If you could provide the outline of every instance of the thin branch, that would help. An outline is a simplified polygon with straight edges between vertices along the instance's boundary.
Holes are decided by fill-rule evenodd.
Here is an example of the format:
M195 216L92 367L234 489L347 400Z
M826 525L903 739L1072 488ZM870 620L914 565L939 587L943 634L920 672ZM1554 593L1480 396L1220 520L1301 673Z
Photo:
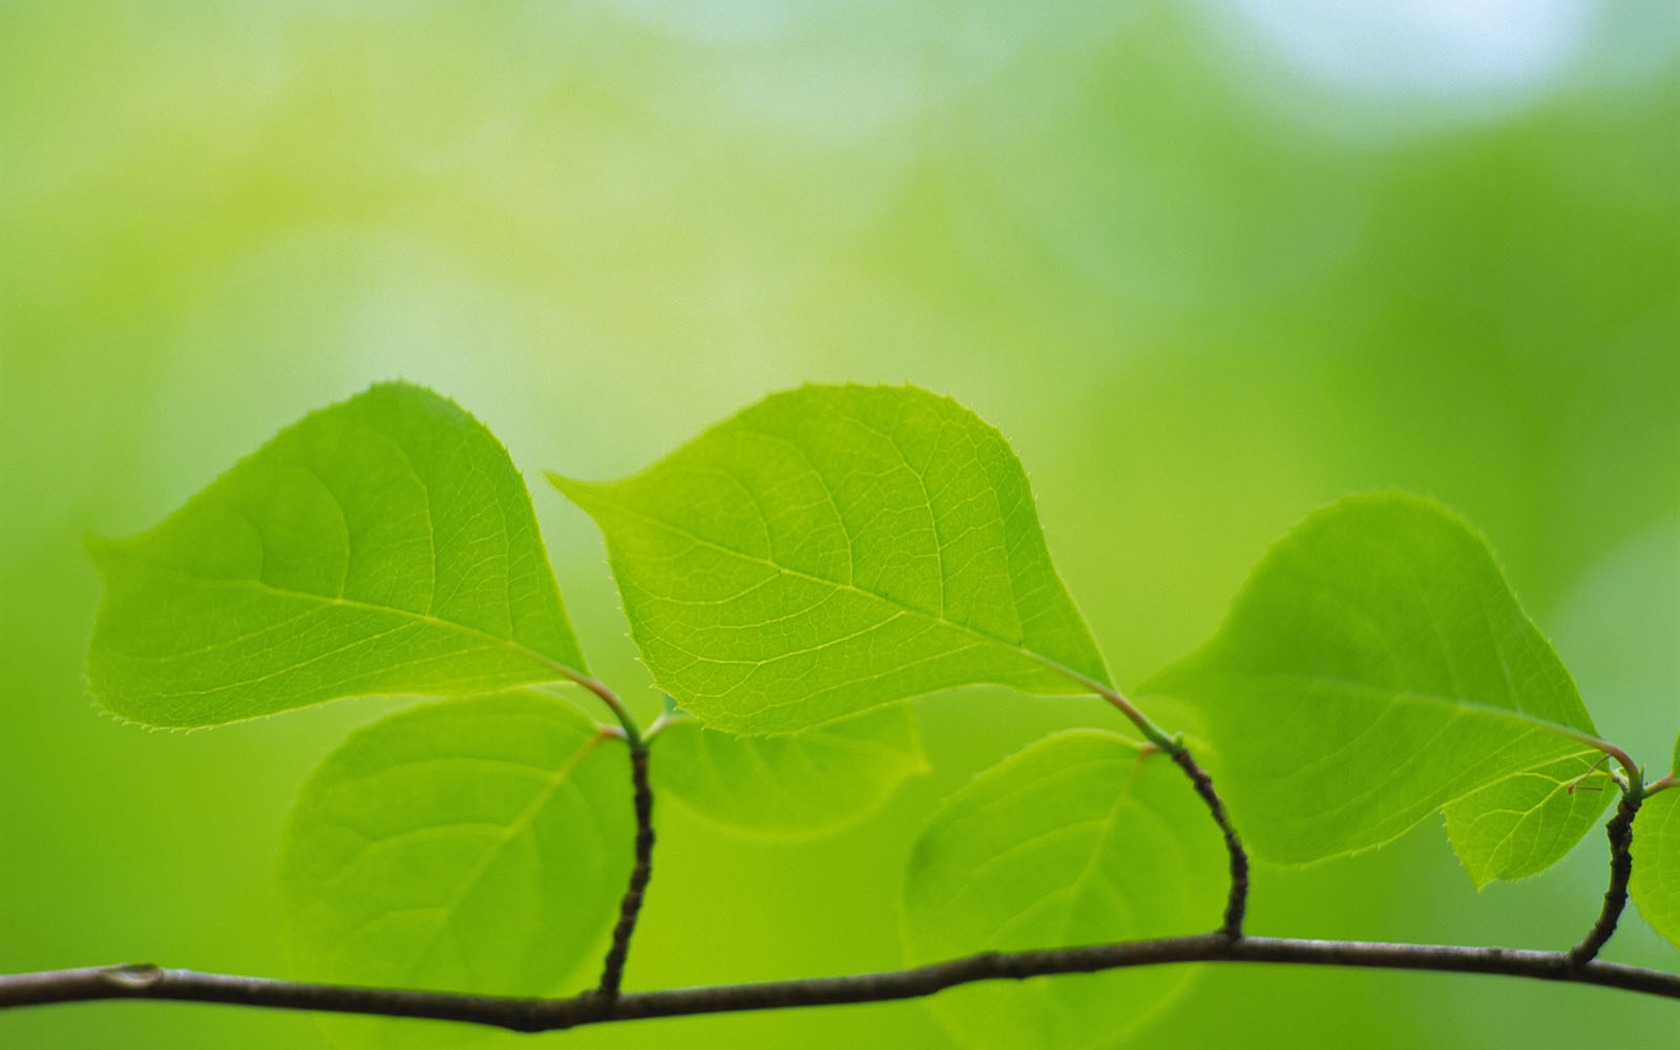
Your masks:
M618 998L630 945L651 875L655 835L652 821L653 797L648 775L649 752L644 739L629 740L636 833L634 843L634 861L627 888L620 905L620 913L604 963L600 980L595 995L603 1004L610 1004Z
M1308 965L1500 975L1607 987L1680 1001L1680 974L1598 961L1575 966L1566 953L1453 946L1260 938L1233 940L1218 932L1168 939L1016 953L986 953L915 968L838 977L628 993L608 1002L594 992L567 999L515 998L312 984L131 965L0 976L0 1009L112 999L143 999L217 1003L252 1007L440 1020L535 1032L642 1019L892 1001L924 997L955 986L982 981L1099 972L1131 967L1202 962Z
M621 731L616 733L626 741L630 754L633 805L636 823L633 866L625 893L621 899L620 912L603 965L600 981L594 994L601 1003L609 1004L617 999L630 946L652 871L652 855L655 838L652 823L653 796L648 777L648 740L626 706L613 690L600 680L535 653L531 653L532 658L557 674L583 687L604 702L618 721Z
M1100 682L1072 672L1067 672L1107 701L1138 728L1147 740L1169 755L1188 777L1222 833L1228 856L1229 886L1227 902L1218 933L1233 940L1242 937L1249 882L1249 859L1209 774L1196 763L1181 739L1168 734L1157 726L1119 691Z
M1605 893L1600 914L1584 939L1567 953L1571 966L1580 967L1593 960L1614 933L1628 898L1628 889L1632 868L1633 823L1642 800L1643 789L1637 773L1623 793L1615 815L1605 826L1611 852L1611 874L1609 886Z
M1168 752L1176 764L1189 776L1196 790L1222 832L1228 855L1229 883L1227 902L1220 933L1233 940L1242 937L1249 883L1249 858L1217 792L1208 773L1198 765L1182 743L1175 742L1175 747Z

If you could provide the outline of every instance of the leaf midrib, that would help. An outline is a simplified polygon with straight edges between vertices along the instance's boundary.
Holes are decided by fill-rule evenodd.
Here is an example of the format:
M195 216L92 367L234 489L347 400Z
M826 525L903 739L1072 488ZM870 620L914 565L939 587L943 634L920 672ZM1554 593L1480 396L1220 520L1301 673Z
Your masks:
M1328 685L1359 694L1385 693L1385 700L1418 701L1469 713L1483 714L1551 732L1608 754L1609 745L1605 741L1581 729L1538 717L1522 710L1492 706L1472 700L1455 698L1424 690L1400 689L1387 690L1383 686L1330 676L1318 676L1289 673L1227 670L1194 670L1183 677L1232 678L1311 685ZM1168 678L1166 687L1139 689L1139 695L1162 694L1171 695L1174 691Z
M511 639L430 614L338 596L331 596L279 587L256 578L224 578L203 576L173 567L132 559L154 571L177 576L202 586L247 589L291 599L307 601L326 606L341 607L403 618L414 623L456 633L480 641L532 662L560 678L579 683L588 676L585 671L575 668Z

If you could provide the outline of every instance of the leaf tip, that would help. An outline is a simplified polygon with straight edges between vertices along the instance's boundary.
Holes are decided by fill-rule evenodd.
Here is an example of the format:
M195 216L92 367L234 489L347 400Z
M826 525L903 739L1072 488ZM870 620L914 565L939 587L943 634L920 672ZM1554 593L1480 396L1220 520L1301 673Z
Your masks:
M586 511L591 510L591 505L595 502L592 498L605 483L590 482L568 477L552 471L545 471L544 476L552 486L573 503Z
M453 400L444 396L431 388L400 377L375 381L357 397L405 397L454 404Z

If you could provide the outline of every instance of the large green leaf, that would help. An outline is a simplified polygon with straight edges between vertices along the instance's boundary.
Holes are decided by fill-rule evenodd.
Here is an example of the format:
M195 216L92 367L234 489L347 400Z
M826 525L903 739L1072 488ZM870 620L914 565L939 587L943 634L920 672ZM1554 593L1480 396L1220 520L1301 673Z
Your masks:
M629 874L634 827L625 747L561 699L530 693L432 703L400 713L356 733L309 779L296 806L282 854L280 878L294 974L301 979L502 994L542 995L554 992L609 926Z
M908 778L927 769L913 715L907 703L898 703L791 734L769 737L739 737L706 727L693 718L676 721L659 732L650 770L661 798L675 798L705 819L748 837L807 839L839 831L878 810Z
M388 383L302 420L242 461L156 528L131 540L90 544L108 587L92 645L89 673L94 693L107 708L126 719L166 726L206 725L253 717L345 696L384 693L465 694L560 678L585 666L558 593L523 482L499 442L464 410L425 389Z
M988 950L1010 951L1188 934L1214 928L1219 922L1227 872L1220 838L1181 772L1162 754L1101 730L1071 730L1048 737L983 773L942 805L913 849L903 901L908 961L916 964ZM1115 1045L1164 1007L1193 975L1186 967L1172 967L980 984L946 991L928 1002L935 1015L962 1043L981 1048L1079 1050Z
M1101 657L1050 561L1023 469L1001 434L955 403L912 387L809 387L773 396L712 429L639 475L612 483L584 483L553 476L556 485L596 519L603 532L635 640L660 686L703 721L735 733L795 731L907 696L973 683L995 683L1046 694L1086 691L1079 678L1107 681Z
M1609 792L1558 792L1564 772L1582 768L1595 732L1569 674L1515 600L1484 540L1459 519L1433 503L1401 494L1349 498L1314 514L1269 551L1235 601L1226 623L1206 647L1149 682L1142 691L1178 696L1200 706L1223 763L1221 783L1247 840L1258 854L1282 862L1309 862L1386 843L1448 804L1455 842L1477 880L1536 871L1563 855L1602 809Z
M1646 798L1635 820L1632 849L1633 869L1629 887L1630 893L1641 916L1668 941L1680 947L1680 788L1670 788ZM1680 748L1677 748L1676 768L1680 771Z

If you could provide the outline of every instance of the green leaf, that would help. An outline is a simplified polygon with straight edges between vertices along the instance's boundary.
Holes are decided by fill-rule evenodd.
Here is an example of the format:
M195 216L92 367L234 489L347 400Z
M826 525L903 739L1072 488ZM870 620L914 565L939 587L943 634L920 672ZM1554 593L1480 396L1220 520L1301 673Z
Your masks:
M1632 851L1633 867L1629 890L1640 915L1661 935L1674 945L1680 946L1680 789L1670 788L1645 798L1635 821Z
M299 979L500 994L552 994L609 927L630 871L634 830L625 747L564 701L532 693L425 704L362 729L331 755L307 783L294 811L281 858L280 879L294 973Z
M983 773L942 805L913 849L904 896L904 924L909 962L921 963L988 950L1010 951L1169 936L1204 931L1218 925L1227 881L1221 839L1180 771L1163 755L1108 732L1074 729L1048 737ZM1026 1047L1078 1050L1115 1045L1165 1007L1195 971L1172 967L972 985L946 991L927 1002L942 1024L965 1045L1003 1050Z
M1584 811L1604 806L1606 792L1556 799L1561 773L1590 752L1595 730L1564 666L1518 605L1484 540L1460 519L1431 502L1396 493L1349 498L1314 514L1269 551L1236 599L1224 627L1207 646L1147 684L1142 691L1181 697L1203 708L1210 738L1224 757L1222 784L1246 840L1260 856L1287 863L1310 862L1385 844L1449 803L1455 843L1477 880L1539 869L1559 857L1591 823Z
M583 670L583 659L561 603L524 484L501 445L480 423L451 402L414 385L386 384L302 420L245 459L153 530L127 541L89 543L108 588L91 649L89 676L98 700L118 716L159 726L198 726L250 718L345 696L395 693L468 694L564 678Z
M796 733L772 737L737 737L704 726L695 719L681 719L660 730L650 768L660 798L675 798L705 819L744 836L780 839L809 839L837 832L877 811L909 777L927 771L912 711L902 702Z
M1584 747L1577 755L1502 779L1444 807L1447 827L1454 850L1479 889L1495 880L1512 880L1533 876L1552 866L1594 826L1613 797L1612 782L1602 774L1604 753Z
M1677 738L1676 746L1671 765L1671 774L1680 779L1680 738Z
M1039 694L1078 693L1107 678L1100 655L1050 561L1024 472L1002 435L956 403L912 387L809 387L773 396L712 429L639 475L612 483L584 483L550 475L556 485L595 519L603 532L635 640L661 688L710 725L738 734L789 732L910 696L972 683L996 683Z

